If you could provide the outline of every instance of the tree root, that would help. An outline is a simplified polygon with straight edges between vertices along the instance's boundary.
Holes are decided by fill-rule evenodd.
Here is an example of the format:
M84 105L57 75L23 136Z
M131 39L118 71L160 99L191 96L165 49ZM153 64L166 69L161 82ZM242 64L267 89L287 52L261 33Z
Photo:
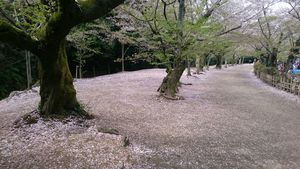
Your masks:
M26 125L29 125L37 123L41 117L40 116L37 110L35 110L33 111L28 113L22 116L15 120L13 124L14 124L14 128L18 128L22 127Z
M98 132L105 133L105 134L120 135L119 131L115 129L111 128L98 128L98 130L97 128Z
M126 136L124 136L122 140L123 142L123 147L128 147L130 144L129 138Z
M71 113L61 114L46 115L41 115L39 111L38 110L34 110L34 111L27 113L18 118L13 122L14 128L20 128L34 124L41 120L41 121L45 121L54 120L60 121L64 123L67 123L71 121L75 121L75 123L79 125L84 126L88 119L89 120L90 120L94 118L94 116L87 113L86 111L77 113L79 112L72 111Z
M180 82L180 85L192 85L192 83L186 83Z
M193 72L193 74L199 75L204 74L204 71L202 71L198 73L197 72Z
M184 100L184 97L176 95L174 96L175 97L164 94L160 94L160 96L168 100Z

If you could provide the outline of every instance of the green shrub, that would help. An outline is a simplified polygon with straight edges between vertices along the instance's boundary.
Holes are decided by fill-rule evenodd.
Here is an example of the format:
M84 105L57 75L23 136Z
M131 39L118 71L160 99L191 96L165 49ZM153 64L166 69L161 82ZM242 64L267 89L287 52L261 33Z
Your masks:
M257 61L254 65L254 70L256 74L258 73L262 73L260 72L272 75L277 75L278 73L277 69L275 68L277 67L269 67L265 65L258 61L258 63Z

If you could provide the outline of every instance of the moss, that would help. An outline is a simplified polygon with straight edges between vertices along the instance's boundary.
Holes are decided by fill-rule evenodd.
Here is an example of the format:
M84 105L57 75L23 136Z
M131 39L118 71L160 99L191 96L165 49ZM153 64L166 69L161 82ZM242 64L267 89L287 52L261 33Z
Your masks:
M65 48L65 42L64 40L59 43L59 48L56 49L48 48L55 51L48 51L52 54L51 59L47 58L45 59L40 59L39 67L40 73L40 84L41 86L40 91L41 99L40 106L39 111L40 109L40 114L44 117L48 117L63 118L67 116L76 116L87 117L88 115L87 113L78 102L76 98L76 92L73 85L73 78L69 70L67 58Z
M159 89L157 90L159 91L161 95L165 96L167 98L172 99L176 99L176 94L178 91L178 89L179 81L185 69L185 61L180 61L182 62L177 62L179 63L174 69L169 71L166 77L164 78L162 83Z
M54 113L50 114L40 113L42 118L47 119L58 119L62 120L71 117L80 118L89 120L94 118L94 116L90 114L86 111L84 107L79 104L77 104L79 105L73 108L75 109L71 110L65 110L58 113Z
M222 57L223 59L222 55L216 55L216 61L217 61L216 65L216 69L222 69Z
M83 9L87 9L94 5L95 1L96 0L80 0L79 3L81 8Z
M76 92L73 85L73 79L69 69L65 46L65 38L72 28L81 22L96 19L107 14L110 10L123 2L125 0L113 0L115 1L107 0L103 1L89 0L85 0L78 3L84 2L84 6L88 11L80 10L75 2L76 1L60 1L59 6L59 10L51 16L51 17L44 27L39 30L37 34L39 41L34 40L24 32L7 23L0 20L0 41L6 42L23 49L27 49L39 56L40 88L40 92L41 100L39 108L40 114L45 117L56 117L61 118L68 116L74 116L89 117L88 113L80 106L76 98ZM87 16L83 16L85 12Z
M36 54L36 49L37 41L34 40L28 35L23 31L0 19L0 41L4 42L22 49L30 50L31 52Z

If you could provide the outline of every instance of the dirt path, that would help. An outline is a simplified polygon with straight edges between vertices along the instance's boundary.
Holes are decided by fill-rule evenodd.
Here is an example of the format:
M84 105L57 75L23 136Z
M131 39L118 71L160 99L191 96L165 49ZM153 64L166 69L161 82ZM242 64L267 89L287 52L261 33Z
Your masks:
M156 90L165 74L164 70L156 69L122 73L77 81L76 86L79 98L96 117L94 121L95 125L101 127L110 127L118 129L122 135L127 135L132 143L130 150L112 149L118 152L118 156L122 156L123 152L130 154L132 159L127 168L212 168L229 169L233 168L296 169L300 168L300 99L292 95L277 90L263 83L254 76L252 72L253 65L241 65L220 71L214 70L197 77L183 77L182 82L194 84L192 86L182 86L180 94L186 100L174 101L168 101L157 97ZM5 116L5 120L0 120L2 128L0 133L3 142L7 127L17 116L33 108L38 103L37 95L29 94L27 98L31 98L32 102L23 98L22 102L15 101L19 106L10 106L14 103L0 101L0 107L6 107L0 111L0 117ZM5 142L0 149L3 155L4 146L9 143ZM23 105L29 105L26 109ZM107 150L100 153L110 152Z

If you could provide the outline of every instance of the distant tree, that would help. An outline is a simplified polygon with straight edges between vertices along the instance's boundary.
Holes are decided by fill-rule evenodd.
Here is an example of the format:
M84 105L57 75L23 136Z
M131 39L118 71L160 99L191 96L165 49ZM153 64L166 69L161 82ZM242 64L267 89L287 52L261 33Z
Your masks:
M163 80L158 90L162 96L173 99L177 98L176 94L178 91L179 81L186 67L200 52L199 46L201 43L201 28L209 19L213 12L226 2L222 0L212 1L200 1L196 0L192 1L185 1L152 0L142 3L135 3L131 5L133 10L127 9L129 14L141 25L140 29L148 44L148 56L154 56L154 61L167 67L167 75Z
M75 55L76 56L74 61L76 62L76 78L83 78L83 69L86 62L89 58L95 55L100 55L101 53L101 49L98 43L101 37L99 35L100 32L107 32L109 28L108 29L106 23L104 22L98 21L94 23L88 23L82 24L73 29L69 34L66 39L70 42L72 46L76 48Z

